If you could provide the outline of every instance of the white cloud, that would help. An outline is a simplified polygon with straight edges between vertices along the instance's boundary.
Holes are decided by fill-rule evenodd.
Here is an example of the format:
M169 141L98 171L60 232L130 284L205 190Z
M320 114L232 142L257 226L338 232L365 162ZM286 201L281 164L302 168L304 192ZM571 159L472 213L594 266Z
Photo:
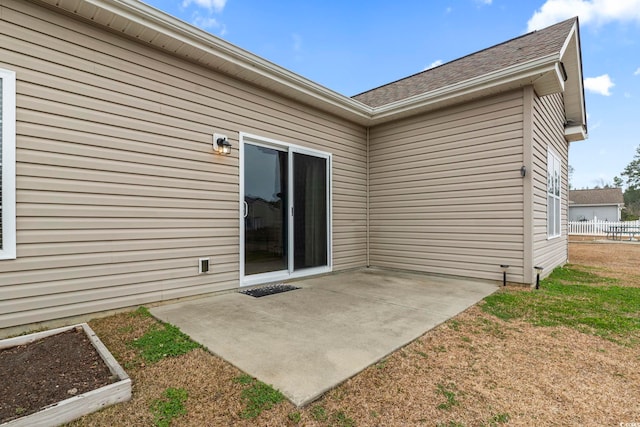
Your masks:
M625 92L624 95L624 97L628 99L632 98L632 96L629 92Z
M227 0L182 0L182 7L187 7L192 4L220 13L224 9Z
M296 52L300 52L302 49L302 41L303 43L302 37L298 34L294 33L293 35L292 33L293 45L293 50Z
M210 17L206 17L199 15L196 14L193 19L192 23L196 26L205 29L218 28L220 25L218 21L214 18Z
M222 24L215 18L210 16L204 16L196 12L193 14L191 23L196 26L205 30L218 30L219 34L223 37L226 33L226 27Z
M614 21L635 21L640 23L640 0L547 0L540 9L536 11L528 22L528 31L540 29L577 15L579 17L581 24L589 24L602 25Z
M640 66L634 73L635 76L640 75Z
M606 74L596 77L584 78L584 86L588 91L605 96L611 96L610 89L615 85L610 78L608 74Z
M438 66L443 64L443 62L441 59L437 59L429 65L425 67L422 71L426 71L427 70Z
M487 5L491 5L493 0L476 0L476 2L482 4Z

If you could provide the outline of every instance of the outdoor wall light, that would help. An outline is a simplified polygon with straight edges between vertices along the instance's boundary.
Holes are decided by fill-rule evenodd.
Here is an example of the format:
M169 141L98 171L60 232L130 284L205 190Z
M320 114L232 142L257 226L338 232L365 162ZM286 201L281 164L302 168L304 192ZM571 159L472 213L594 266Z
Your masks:
M526 176L526 166L523 165L520 170L520 173L523 178Z
M506 286L506 274L509 267L509 265L500 265L501 270L502 268L503 276L503 286Z
M231 151L232 146L225 135L215 134L214 132L213 139L213 146L214 150L220 154L225 155L229 155Z
M540 275L543 269L543 267L538 266L534 266L534 268L536 271L537 275L536 280L536 284L535 289L539 289L540 281Z

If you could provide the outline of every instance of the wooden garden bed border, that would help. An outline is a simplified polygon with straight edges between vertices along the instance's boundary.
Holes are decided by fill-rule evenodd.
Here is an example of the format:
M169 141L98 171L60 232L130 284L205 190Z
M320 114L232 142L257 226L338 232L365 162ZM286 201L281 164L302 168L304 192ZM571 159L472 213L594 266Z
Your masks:
M94 347L112 374L119 380L108 385L61 401L46 407L38 412L3 423L0 427L28 427L36 425L56 426L67 423L80 417L120 402L128 401L131 397L131 380L116 360L87 323L82 323L74 325L7 339L0 340L0 349L3 349L26 344L76 328L81 328L86 334Z

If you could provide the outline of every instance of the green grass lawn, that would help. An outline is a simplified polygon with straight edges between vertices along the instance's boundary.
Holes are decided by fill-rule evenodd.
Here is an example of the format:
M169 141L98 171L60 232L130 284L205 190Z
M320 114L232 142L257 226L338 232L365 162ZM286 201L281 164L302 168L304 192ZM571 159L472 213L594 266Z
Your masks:
M487 297L482 305L483 310L504 320L521 319L538 326L567 326L583 332L590 333L624 345L636 345L640 340L640 288L616 286L617 280L579 269L571 265L555 269L549 277L542 281L539 290L529 291L507 289Z

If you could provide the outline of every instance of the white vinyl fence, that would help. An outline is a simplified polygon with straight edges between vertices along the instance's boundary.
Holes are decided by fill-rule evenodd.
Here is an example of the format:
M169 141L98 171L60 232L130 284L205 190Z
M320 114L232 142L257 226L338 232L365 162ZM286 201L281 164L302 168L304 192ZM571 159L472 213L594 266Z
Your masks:
M594 221L568 221L568 235L583 235L606 236L623 233L624 235L634 233L640 235L640 220L634 221L615 222L609 221Z

